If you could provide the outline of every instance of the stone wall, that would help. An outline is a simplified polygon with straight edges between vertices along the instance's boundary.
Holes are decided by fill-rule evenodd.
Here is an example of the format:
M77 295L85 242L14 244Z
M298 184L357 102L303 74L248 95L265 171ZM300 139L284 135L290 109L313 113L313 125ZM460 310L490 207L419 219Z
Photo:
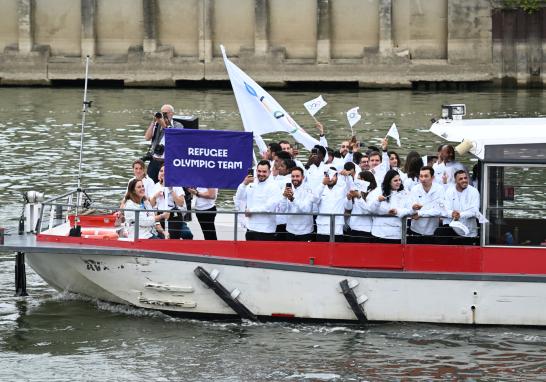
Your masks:
M308 81L349 82L364 87L409 87L420 82L497 82L512 77L520 86L544 84L544 10L533 16L534 28L522 37L510 38L510 27L502 27L493 39L493 21L515 24L508 16L498 17L511 12L494 10L489 0L170 0L0 0L0 84L49 84L53 81L83 78L83 58L88 54L92 59L92 79L121 81L127 86L176 86L176 81L227 80L227 75L221 57L219 45L223 44L231 58L258 81L280 86L289 82Z

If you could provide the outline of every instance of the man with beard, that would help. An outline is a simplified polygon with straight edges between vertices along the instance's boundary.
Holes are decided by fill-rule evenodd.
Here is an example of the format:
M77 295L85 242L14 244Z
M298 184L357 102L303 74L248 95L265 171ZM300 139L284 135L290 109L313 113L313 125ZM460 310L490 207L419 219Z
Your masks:
M281 198L278 186L273 181L269 179L271 166L269 160L261 160L256 167L256 180L252 174L247 175L242 183L238 187L235 198L237 206L244 209L247 225L246 240L261 240L270 241L275 240L276 222L276 215L272 214L260 214L260 212L275 213Z
M310 189L304 183L304 170L298 167L294 167L291 172L291 182L286 183L279 208L279 212L301 213L308 215L286 215L286 227L287 235L286 239L292 241L313 241L313 218L312 214L313 202L313 195Z
M439 228L435 232L435 236L438 236L438 242L444 244L477 244L477 224L476 217L478 216L480 203L480 195L477 189L469 185L469 178L467 172L463 170L459 170L454 173L455 185L450 187L446 190L445 195L442 213L444 226Z

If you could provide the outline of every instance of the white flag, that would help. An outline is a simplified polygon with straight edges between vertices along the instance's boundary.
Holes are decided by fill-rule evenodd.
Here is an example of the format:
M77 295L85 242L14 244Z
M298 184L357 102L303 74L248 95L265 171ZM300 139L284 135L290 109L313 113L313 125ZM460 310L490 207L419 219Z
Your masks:
M327 103L322 97L322 94L320 96L304 103L304 105L308 112L313 116L321 109L328 104Z
M290 134L296 141L300 143L309 150L320 142L312 137L295 122L276 100L239 68L227 58L224 47L221 44L221 49L226 67L237 103L245 131L250 131L259 136L267 133L278 132L285 132Z
M361 116L358 111L359 107L355 107L346 112L348 122L349 122L351 129L361 118Z
M395 123L393 123L390 128L387 134L387 136L389 136L395 139L399 147L401 147L400 139L398 131L396 126Z
M482 213L478 211L476 215L477 219L478 217L478 222L481 224L489 223L489 221Z

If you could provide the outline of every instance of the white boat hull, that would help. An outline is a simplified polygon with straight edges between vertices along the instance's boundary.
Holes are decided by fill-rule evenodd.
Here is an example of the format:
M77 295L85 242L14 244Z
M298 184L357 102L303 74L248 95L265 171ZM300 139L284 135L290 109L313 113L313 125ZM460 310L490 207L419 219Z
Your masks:
M211 273L219 272L216 280L229 291L241 291L236 299L258 317L292 317L301 319L334 320L357 320L356 316L341 290L340 281L348 280L367 319L371 321L404 321L467 324L546 325L546 283L533 277L525 278L517 276L368 271L337 268L225 259L188 255L157 254L152 256L107 254L45 253L27 253L28 264L45 280L60 291L68 291L99 299L180 314L231 315L237 314L217 294L200 280L193 271L199 266Z

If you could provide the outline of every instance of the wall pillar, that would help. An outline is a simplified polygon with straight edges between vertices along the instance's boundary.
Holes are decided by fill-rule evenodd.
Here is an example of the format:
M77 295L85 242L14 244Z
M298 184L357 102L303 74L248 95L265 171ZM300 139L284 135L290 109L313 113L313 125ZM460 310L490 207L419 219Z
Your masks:
M212 45L212 17L213 7L212 0L201 0L199 3L199 12L198 10L199 18L199 60L208 63L212 61L213 52Z
M387 54L391 52L393 48L392 17L392 0L379 0L379 50L380 54Z
M81 21L82 25L81 34L81 53L82 57L88 56L92 57L96 55L96 0L81 0Z
M317 28L317 63L321 64L325 64L329 63L331 55L330 50L330 9L329 0L317 0L317 9L318 13Z
M18 0L17 4L18 22L18 48L20 53L29 53L32 51L34 44L34 28L33 24L34 8L34 0Z
M144 28L143 51L145 53L152 53L156 51L157 47L157 1L155 0L143 0L143 20Z
M263 56L267 54L269 47L269 33L268 22L269 18L268 11L268 0L255 0L255 23L254 42L255 56Z

